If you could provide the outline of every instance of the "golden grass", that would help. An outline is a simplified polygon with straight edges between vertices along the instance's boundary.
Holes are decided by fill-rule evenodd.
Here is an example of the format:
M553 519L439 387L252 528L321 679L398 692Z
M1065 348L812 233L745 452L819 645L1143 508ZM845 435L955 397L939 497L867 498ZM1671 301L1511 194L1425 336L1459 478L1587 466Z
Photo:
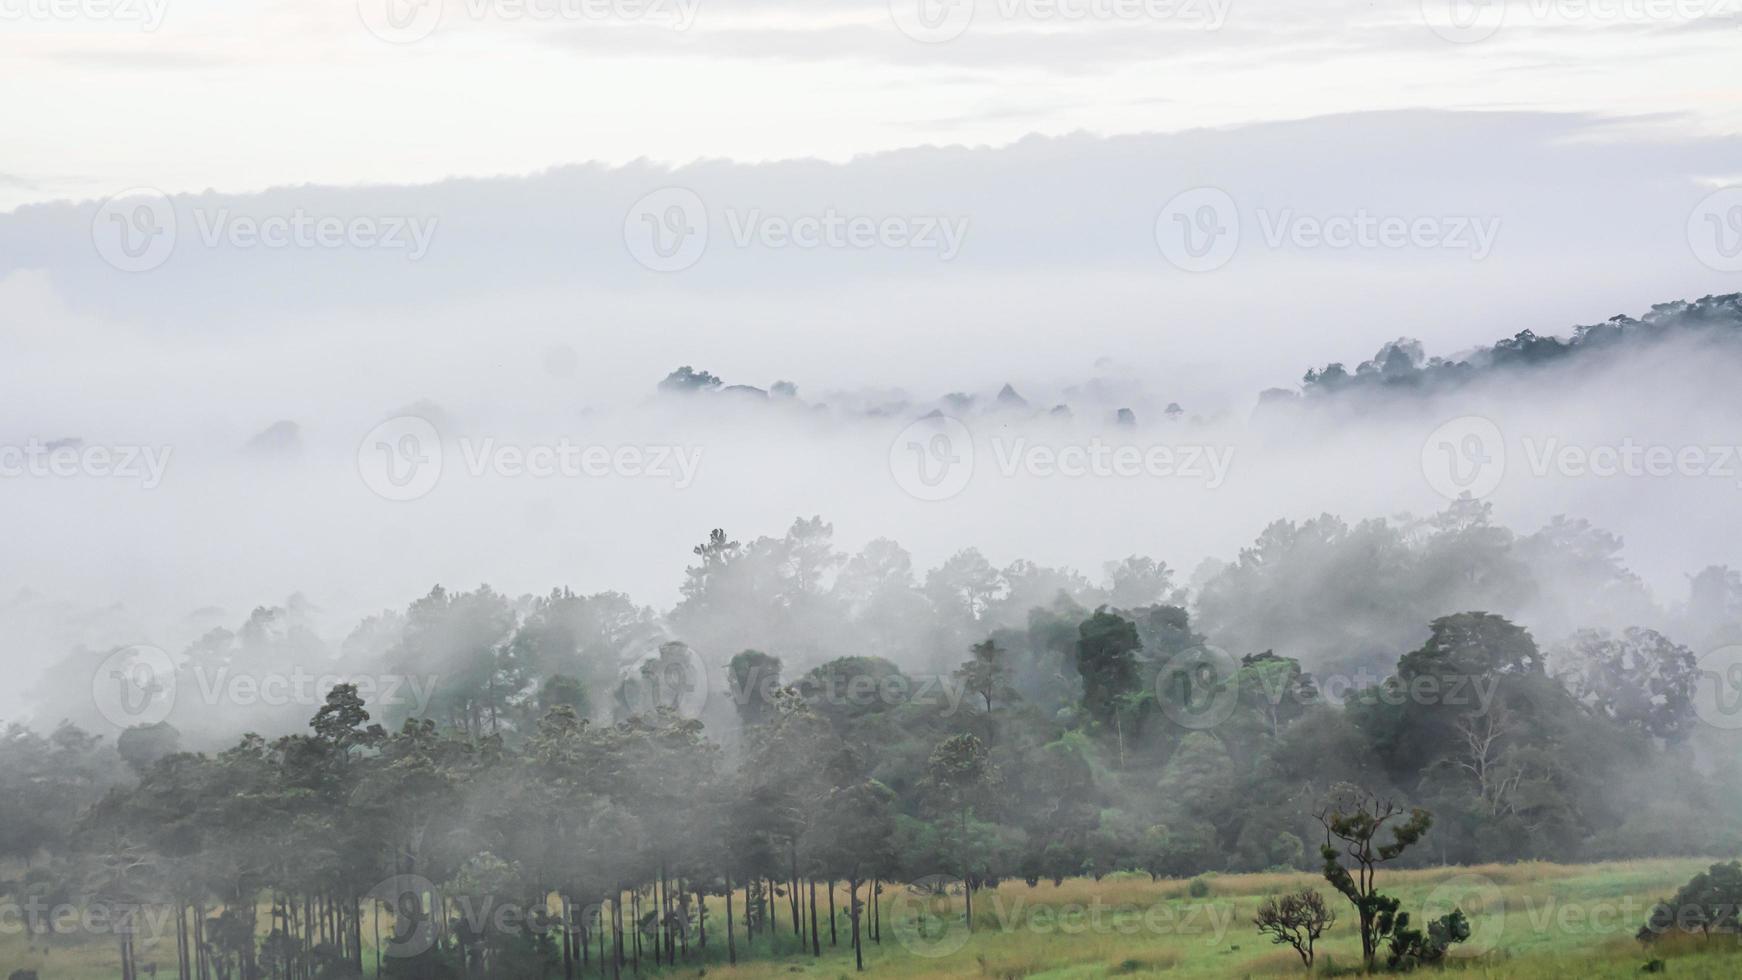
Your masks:
M902 885L884 887L882 944L866 941L866 977L932 980L1071 980L1163 976L1172 980L1303 975L1294 951L1257 934L1249 921L1263 896L1313 886L1331 898L1340 920L1319 944L1320 960L1346 969L1359 959L1352 912L1315 873L1293 872L1204 876L1210 894L1191 899L1190 880L1123 875L1036 885L1013 880L975 895L976 928L960 949L934 959L915 955L899 945L891 905ZM1567 927L1543 912L1629 904L1641 922L1650 902L1669 893L1710 860L1676 859L1561 865L1538 862L1382 872L1381 887L1414 908L1437 886L1454 878L1476 875L1498 886L1506 906L1497 948L1447 964L1446 972L1478 977L1574 977L1590 980L1636 976L1648 958L1662 957L1677 980L1742 976L1738 944L1672 936L1644 951L1631 937L1639 922L1623 915L1604 929ZM747 980L854 978L844 886L837 888L839 946L828 945L827 894L818 891L824 955L813 959L791 934L789 909L777 902L778 953L771 953L766 933L749 942L742 931L743 892L736 894L738 966L724 964L724 901L709 900L709 959L665 972L671 977ZM13 969L36 969L45 980L109 980L116 975L114 945L105 937L63 937L30 949L24 935L0 933L0 977ZM1127 919L1103 918L1099 927L1082 928L1082 909L1093 906L1127 915ZM156 959L161 973L174 970L173 944Z

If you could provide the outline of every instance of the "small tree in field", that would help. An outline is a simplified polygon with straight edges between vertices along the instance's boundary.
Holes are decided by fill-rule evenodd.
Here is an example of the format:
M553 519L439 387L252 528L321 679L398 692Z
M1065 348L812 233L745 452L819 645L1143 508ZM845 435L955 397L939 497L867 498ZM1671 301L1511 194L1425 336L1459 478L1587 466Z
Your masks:
M1370 972L1374 967L1379 943L1401 924L1407 927L1407 916L1399 923L1399 899L1379 893L1376 882L1377 865L1394 859L1426 834L1433 820L1429 812L1418 807L1406 812L1391 800L1379 798L1371 792L1344 784L1333 790L1332 801L1317 815L1327 834L1321 853L1325 879L1354 905L1358 914L1364 965ZM1375 844L1375 840L1389 826L1392 840L1389 844ZM1346 857L1351 866L1341 863Z
M1275 944L1287 944L1293 947L1308 970L1314 965L1314 943L1335 923L1336 915L1317 890L1304 888L1297 892L1267 899L1259 906L1254 922L1260 932L1269 935Z
M1637 937L1642 943L1649 943L1672 929L1690 933L1697 931L1709 939L1712 934L1734 935L1742 931L1737 911L1742 908L1742 863L1733 862L1713 864L1708 870L1697 874L1678 890L1672 899L1655 905Z

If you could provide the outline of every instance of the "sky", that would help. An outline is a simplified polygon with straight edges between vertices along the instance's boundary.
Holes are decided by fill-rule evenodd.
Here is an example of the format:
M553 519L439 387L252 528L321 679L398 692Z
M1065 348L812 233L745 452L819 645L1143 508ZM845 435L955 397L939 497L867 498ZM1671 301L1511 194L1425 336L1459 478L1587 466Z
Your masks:
M455 176L523 175L575 162L830 160L920 145L1002 146L1032 134L1173 132L1360 111L1424 108L1582 111L1633 119L1638 127L1705 135L1735 133L1742 116L1735 53L1742 31L1735 0L1404 0L1388 4L1231 0L842 0L809 4L708 0L0 0L0 127L9 135L0 158L0 208L63 198L102 198L133 187L235 193L306 184L428 183Z

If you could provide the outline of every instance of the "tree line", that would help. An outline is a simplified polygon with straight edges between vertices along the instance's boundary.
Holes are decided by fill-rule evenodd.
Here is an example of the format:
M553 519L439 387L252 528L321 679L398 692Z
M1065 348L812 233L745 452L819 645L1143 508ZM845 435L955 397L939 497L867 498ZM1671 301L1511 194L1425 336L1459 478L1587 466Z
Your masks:
M884 943L891 887L941 874L959 882L971 927L976 895L1005 881L1044 882L1125 872L1181 878L1207 871L1320 868L1357 914L1367 955L1428 960L1457 938L1456 921L1411 926L1361 872L1366 844L1329 854L1312 848L1389 825L1407 846L1368 855L1402 865L1712 853L1742 841L1742 778L1695 711L1696 655L1654 628L1578 630L1547 650L1507 616L1477 609L1438 616L1371 681L1271 649L1219 652L1161 564L1133 558L1112 567L1103 586L1059 588L1012 616L1011 597L1043 593L1054 573L1019 564L1000 573L967 558L914 586L898 549L881 546L838 560L821 522L800 521L788 536L741 546L719 531L697 547L680 606L662 620L617 595L581 596L562 590L517 603L487 590L440 590L357 628L346 648L387 671L421 670L441 679L423 712L370 704L350 683L330 689L303 729L189 752L175 723L133 727L111 742L69 723L45 735L14 724L0 743L0 854L24 866L5 886L13 895L156 911L161 933L115 936L124 980L172 960L183 980L401 975L612 976L682 964L846 948L858 964ZM282 617L259 612L240 633L210 636L188 654L237 664L309 645ZM1479 510L1447 525L1434 548L1493 554L1497 531ZM1226 601L1233 573L1266 595L1289 586L1251 555L1211 580ZM838 627L844 606L866 652L818 659L817 631ZM1336 803L1345 786L1363 786L1384 812ZM1318 913L1301 897L1274 918L1310 924ZM721 646L762 629L779 644ZM896 661L892 643L922 651Z

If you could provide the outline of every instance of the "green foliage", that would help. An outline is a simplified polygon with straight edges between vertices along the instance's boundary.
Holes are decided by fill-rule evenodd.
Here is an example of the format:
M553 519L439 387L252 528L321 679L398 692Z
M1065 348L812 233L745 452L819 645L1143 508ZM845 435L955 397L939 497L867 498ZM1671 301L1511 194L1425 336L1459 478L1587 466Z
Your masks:
M1080 625L1076 653L1077 669L1082 678L1084 707L1091 717L1103 724L1111 724L1122 697L1136 691L1139 682L1136 654L1141 647L1135 624L1103 607Z
M1454 910L1430 922L1425 932L1411 927L1408 912L1395 912L1392 920L1381 923L1381 934L1388 935L1389 952L1387 966L1393 970L1409 971L1420 965L1437 963L1442 960L1450 946L1469 940L1471 933L1470 926L1462 910Z
M373 884L411 873L447 896L555 894L580 908L622 910L656 969L677 965L696 894L744 896L734 924L753 923L758 947L793 950L794 881L856 881L861 914L868 884L944 874L964 880L963 901L1001 881L1184 879L1199 898L1207 872L1300 867L1321 829L1323 877L1353 908L1367 963L1429 964L1468 933L1462 913L1413 924L1377 865L1731 849L1742 840L1742 771L1703 778L1685 744L1685 650L1647 631L1576 637L1595 673L1550 675L1530 633L1488 611L1440 615L1372 688L1329 699L1303 660L1313 636L1240 657L1211 693L1236 693L1229 715L1203 728L1171 724L1162 664L1205 644L1159 563L1130 559L1098 587L1071 572L1018 562L999 570L977 552L961 551L919 584L907 553L885 540L849 558L833 551L829 524L814 516L744 545L717 530L701 544L669 623L615 594L509 596L435 588L403 612L375 618L350 641L384 672L441 677L426 711L365 703L357 687L335 686L309 718L203 755L180 747L222 745L177 724L125 731L114 746L69 725L45 738L14 725L0 744L0 852L41 874L28 887L63 892L93 876L114 894L209 911L258 905L264 942L224 949L225 968L279 956L285 972L311 969L309 931L355 926ZM1324 564L1319 574L1360 576L1375 607L1393 597L1373 576L1475 568L1504 582L1513 548L1479 506L1459 504L1403 537L1388 523L1352 528L1319 522L1267 532L1252 559L1212 577L1199 609L1246 609L1231 582L1293 602L1327 593L1295 590L1278 569ZM506 976L550 964L549 943L514 931L443 931L442 965L480 958ZM216 659L276 655L286 616L260 609L238 633L207 636L189 654ZM1706 910L1703 928L1731 929L1718 897L1731 872L1714 869L1677 904ZM668 678L688 679L697 665L728 682L694 719ZM324 927L270 904L334 900ZM1584 531L1561 525L1533 549L1586 548ZM354 963L360 942L327 934L333 954ZM1463 703L1436 695L1465 682ZM691 963L718 959L717 940ZM1309 613L1336 619L1335 602ZM714 904L707 929L723 935Z
M1380 864L1394 860L1423 837L1432 825L1432 815L1419 807L1406 812L1394 803L1358 787L1340 786L1333 791L1332 799L1318 814L1327 839L1321 850L1324 878L1356 908L1364 961L1369 969L1373 968L1381 940L1391 939L1395 960L1401 951L1412 956L1430 951L1424 940L1409 934L1407 913L1400 913L1398 898L1380 893L1375 873ZM1378 838L1389 830L1390 842L1382 844Z
M1735 936L1742 931L1738 916L1742 908L1742 862L1712 864L1708 869L1697 874L1678 890L1672 898L1654 905L1637 937L1643 943L1655 942L1668 932L1697 933L1708 938L1714 934Z

